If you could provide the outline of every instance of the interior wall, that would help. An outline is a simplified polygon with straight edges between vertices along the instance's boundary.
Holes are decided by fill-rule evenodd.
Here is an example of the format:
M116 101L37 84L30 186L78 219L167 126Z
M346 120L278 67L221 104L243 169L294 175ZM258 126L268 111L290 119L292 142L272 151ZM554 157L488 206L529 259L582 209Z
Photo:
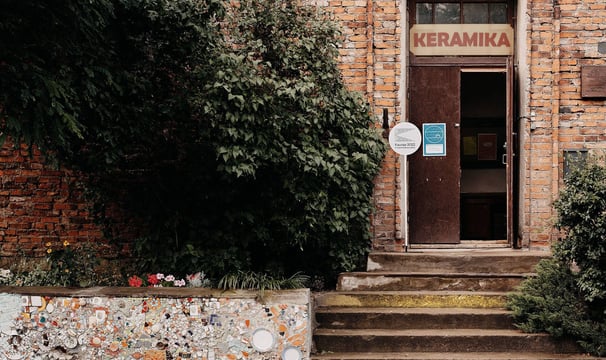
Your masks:
M497 134L497 155L495 161L473 161L475 155L466 157L464 152L462 156L461 185L461 193L506 193L506 175L505 168L500 161L503 153L502 145L505 140L506 92L506 74L502 72L466 72L461 74L461 109L462 139L466 136L475 137L478 132Z
M502 72L462 72L461 85L462 92L461 97L461 118L505 118L506 110L506 103L504 100L506 95L505 80L506 73Z
M467 169L461 171L461 193L506 193L506 176L505 169Z

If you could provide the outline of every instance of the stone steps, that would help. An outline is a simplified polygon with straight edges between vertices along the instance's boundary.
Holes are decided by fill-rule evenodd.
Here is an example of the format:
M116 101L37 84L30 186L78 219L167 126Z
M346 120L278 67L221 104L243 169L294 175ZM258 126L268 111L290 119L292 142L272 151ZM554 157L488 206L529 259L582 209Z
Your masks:
M313 360L433 359L510 359L514 360L533 359L591 359L580 354L577 345L569 341L556 341L546 334L527 334L515 329L509 312L505 309L507 297L526 278L533 275L535 263L551 255L546 252L519 251L498 249L487 249L444 250L440 249L401 253L371 253L368 258L368 272L341 274L336 292L314 293L315 314L318 328L313 332L316 350Z
M503 309L432 308L320 308L316 310L316 321L321 324L323 329L398 329L402 330L419 329L455 329L459 328L492 329L514 328L511 317L509 312Z
M515 274L532 273L536 265L541 259L550 257L550 253L545 251L500 250L459 250L448 249L444 250L422 251L412 251L405 253L372 252L368 255L367 264L367 271L371 273L377 271L407 273L425 273L442 274L465 273L504 273Z
M342 291L370 290L377 291L420 290L431 288L435 290L470 291L513 291L526 277L533 275L530 273L500 273L496 274L488 273L447 273L443 274L427 273L411 273L375 271L377 272L356 272L341 274L339 278L337 290Z
M330 353L315 355L312 359L319 360L555 360L559 359L578 360L587 360L593 358L580 354L563 354L528 352L483 352L479 353L475 352L405 352L395 353L385 352L335 353Z
M385 307L408 308L503 308L506 304L507 293L501 292L477 292L455 291L352 291L346 292L343 291L339 292L334 292L318 293L314 295L314 299L316 307L349 307L370 308Z
M517 330L487 329L414 329L410 330L388 329L318 329L315 333L316 346L326 351L337 352L507 352L516 349L523 349L528 352L563 353L573 353L578 351L577 347L570 342L556 341L546 334L527 334Z

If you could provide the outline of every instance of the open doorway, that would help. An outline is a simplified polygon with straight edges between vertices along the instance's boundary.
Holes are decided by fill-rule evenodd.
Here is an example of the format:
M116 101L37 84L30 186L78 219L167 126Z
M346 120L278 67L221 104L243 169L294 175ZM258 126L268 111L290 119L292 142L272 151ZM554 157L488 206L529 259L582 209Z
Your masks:
M460 235L462 240L507 240L507 183L505 159L506 149L507 90L506 83L507 79L505 71L470 70L461 72L460 102L461 119L460 154L461 175L460 198Z
M462 240L495 240L499 243L513 244L513 177L515 165L515 152L504 145L514 143L512 116L512 72L509 61L504 67L477 68L457 66L411 66L410 71L410 93L409 110L410 122L422 129L425 138L425 129L435 125L441 127L444 134L445 153L434 155L424 149L408 156L408 231L410 244L460 244Z

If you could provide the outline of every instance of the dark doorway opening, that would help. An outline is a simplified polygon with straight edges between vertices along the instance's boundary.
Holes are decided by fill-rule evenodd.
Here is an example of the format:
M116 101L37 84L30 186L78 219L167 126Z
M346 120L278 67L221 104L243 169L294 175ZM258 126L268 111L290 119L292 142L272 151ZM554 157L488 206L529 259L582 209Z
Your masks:
M470 69L461 72L460 102L461 120L460 153L461 176L460 197L460 235L462 240L507 240L507 183L505 157L507 149L506 136L507 102L506 72L497 69L481 70Z

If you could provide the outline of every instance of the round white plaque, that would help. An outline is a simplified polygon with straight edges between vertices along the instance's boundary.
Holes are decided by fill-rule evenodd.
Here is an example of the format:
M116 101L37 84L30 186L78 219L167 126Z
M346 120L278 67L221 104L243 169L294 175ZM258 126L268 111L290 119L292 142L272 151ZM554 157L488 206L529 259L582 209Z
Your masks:
M389 135L389 143L391 148L397 153L401 155L408 155L412 154L418 150L421 144L422 140L421 132L417 126L409 122L400 122L391 129Z

